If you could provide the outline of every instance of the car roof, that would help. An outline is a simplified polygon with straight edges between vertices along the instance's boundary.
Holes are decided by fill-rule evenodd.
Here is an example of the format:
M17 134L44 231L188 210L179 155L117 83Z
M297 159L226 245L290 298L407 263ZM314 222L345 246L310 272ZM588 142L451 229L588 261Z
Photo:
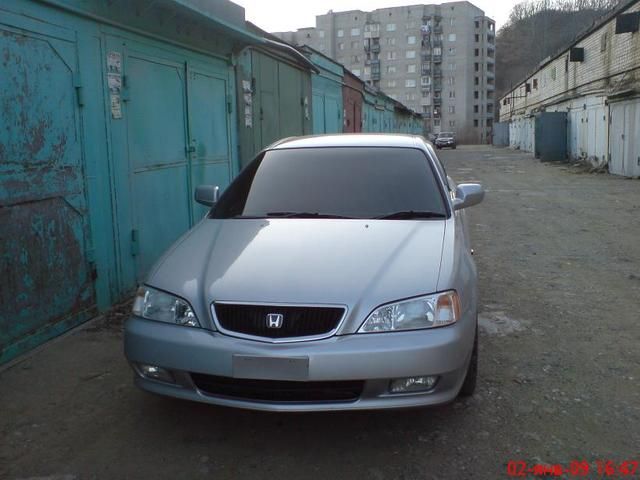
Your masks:
M339 134L317 135L284 138L266 148L271 150L278 149L305 148L332 147L381 147L414 148L424 148L424 141L421 137L413 135L385 134L366 133L364 134Z

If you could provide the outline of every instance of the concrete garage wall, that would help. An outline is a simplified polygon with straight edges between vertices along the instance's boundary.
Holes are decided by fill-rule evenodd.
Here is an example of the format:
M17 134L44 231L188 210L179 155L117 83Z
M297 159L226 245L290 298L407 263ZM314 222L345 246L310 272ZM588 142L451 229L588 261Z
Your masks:
M603 167L607 165L611 173L629 176L640 176L639 144L640 140L637 115L640 102L640 32L616 33L616 23L622 15L640 12L640 2L635 0L626 2L568 47L583 49L584 57L583 61L571 61L569 48L541 64L540 68L528 76L515 88L500 99L500 121L510 123L511 147L533 152L525 119L540 111L567 112L567 155L569 159L585 161L595 167Z

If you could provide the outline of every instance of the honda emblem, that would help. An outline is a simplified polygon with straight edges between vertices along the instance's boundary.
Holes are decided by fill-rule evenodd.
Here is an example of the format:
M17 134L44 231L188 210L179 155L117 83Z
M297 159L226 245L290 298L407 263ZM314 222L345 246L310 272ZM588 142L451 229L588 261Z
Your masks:
M283 324L284 318L285 317L281 314L271 313L267 315L267 327L270 328L281 328Z

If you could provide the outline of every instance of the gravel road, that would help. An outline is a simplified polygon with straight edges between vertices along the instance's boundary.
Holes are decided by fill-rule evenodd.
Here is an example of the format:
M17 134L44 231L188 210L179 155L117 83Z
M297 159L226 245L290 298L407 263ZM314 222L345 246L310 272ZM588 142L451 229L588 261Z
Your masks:
M135 390L122 351L122 310L118 310L56 341L0 373L0 479L46 478L51 480L147 478L294 479L360 478L365 479L508 479L507 463L517 459L533 464L559 464L567 468L572 461L590 461L588 478L606 478L597 474L597 461L640 460L640 182L602 174L589 174L565 165L540 163L527 154L488 147L464 147L440 154L455 181L481 181L487 189L486 202L468 212L481 283L479 388L476 396L444 407L411 411L317 414L275 414L241 411L160 398Z

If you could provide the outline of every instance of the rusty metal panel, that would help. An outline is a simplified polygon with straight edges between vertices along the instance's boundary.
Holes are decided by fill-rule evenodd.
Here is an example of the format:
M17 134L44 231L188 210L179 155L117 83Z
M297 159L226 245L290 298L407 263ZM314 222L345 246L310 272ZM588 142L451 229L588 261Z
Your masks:
M362 115L363 111L364 95L364 84L356 76L345 70L343 89L344 126L344 132L357 133L362 131L363 125L363 119Z
M2 275L0 293L0 363L78 323L92 313L95 303L90 259L87 244L88 224L82 163L81 123L78 95L77 47L74 32L4 12L0 20L0 109L3 121L0 134L0 271Z

